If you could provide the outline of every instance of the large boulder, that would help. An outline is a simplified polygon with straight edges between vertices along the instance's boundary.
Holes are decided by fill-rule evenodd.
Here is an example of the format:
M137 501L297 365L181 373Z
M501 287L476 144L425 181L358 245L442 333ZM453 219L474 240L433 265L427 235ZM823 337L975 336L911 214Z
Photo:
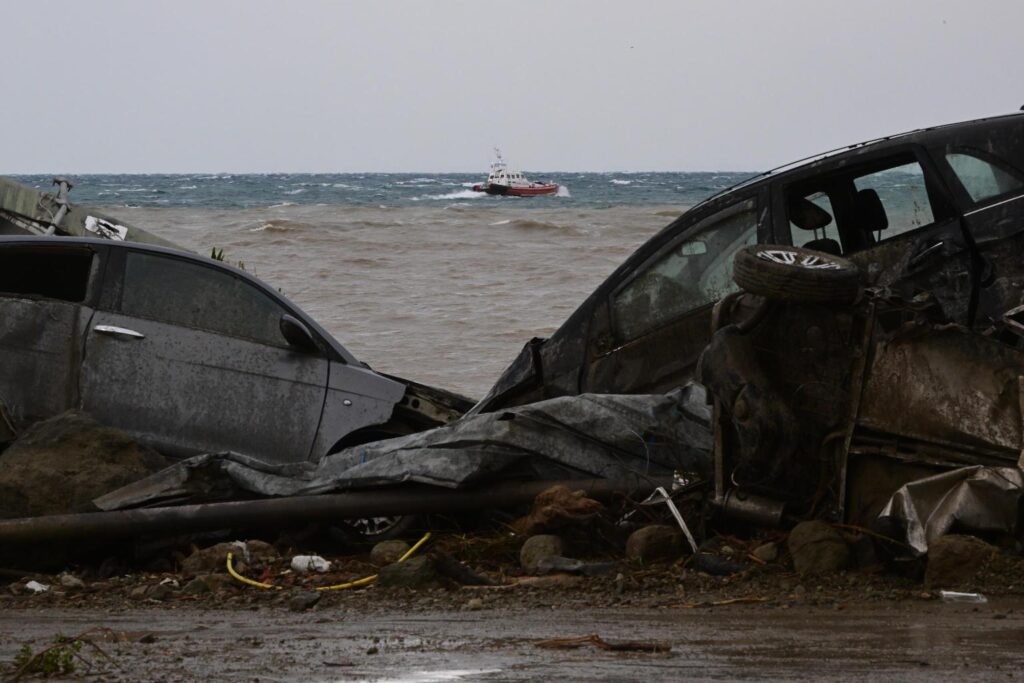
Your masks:
M930 586L941 588L961 587L970 584L981 570L985 568L999 552L995 547L975 537L960 535L946 535L930 543L924 581Z
M830 525L820 521L805 521L796 525L790 533L787 542L795 569L799 574L808 575L835 573L847 567L850 561L850 548L842 534Z
M151 474L166 466L166 460L156 452L137 443L122 431L101 425L85 413L70 411L32 425L0 455L0 518L22 517L94 511L93 499Z

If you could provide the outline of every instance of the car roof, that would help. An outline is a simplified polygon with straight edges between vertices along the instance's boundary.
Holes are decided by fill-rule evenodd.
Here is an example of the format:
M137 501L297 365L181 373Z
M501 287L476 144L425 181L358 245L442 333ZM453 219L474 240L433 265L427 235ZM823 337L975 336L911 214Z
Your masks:
M716 193L693 206L689 212L734 193L771 180L783 175L800 171L819 163L849 156L857 156L869 151L876 151L909 143L926 143L941 139L960 131L985 125L991 122L1024 117L1024 110L1011 113L922 128L859 142L816 154L758 173Z

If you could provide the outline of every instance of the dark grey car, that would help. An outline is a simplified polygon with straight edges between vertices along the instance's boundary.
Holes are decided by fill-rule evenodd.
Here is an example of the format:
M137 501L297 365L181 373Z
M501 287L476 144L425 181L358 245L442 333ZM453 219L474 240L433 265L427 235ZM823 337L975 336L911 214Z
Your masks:
M103 423L120 428L162 452L176 456L230 449L274 464L315 460L344 446L436 426L457 417L469 404L464 398L373 372L286 298L258 279L229 265L181 251L126 242L72 238L0 237L0 432L16 430L71 408L82 408Z

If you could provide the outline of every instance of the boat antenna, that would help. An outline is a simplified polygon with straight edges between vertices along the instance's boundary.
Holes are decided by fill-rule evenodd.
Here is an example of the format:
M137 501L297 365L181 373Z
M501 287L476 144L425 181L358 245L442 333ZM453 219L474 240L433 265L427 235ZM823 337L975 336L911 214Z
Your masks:
M500 149L496 146L495 145L494 150L498 162L503 164L503 160L502 155Z

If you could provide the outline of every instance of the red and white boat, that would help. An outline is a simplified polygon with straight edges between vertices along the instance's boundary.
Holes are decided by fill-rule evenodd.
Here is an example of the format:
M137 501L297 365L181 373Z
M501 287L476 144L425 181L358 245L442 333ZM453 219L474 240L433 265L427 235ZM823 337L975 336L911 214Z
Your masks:
M491 164L489 175L484 183L473 185L472 190L493 195L526 196L548 195L557 193L559 185L555 183L541 182L533 182L529 180L520 172L509 168L503 159L500 150L495 149L497 160Z

